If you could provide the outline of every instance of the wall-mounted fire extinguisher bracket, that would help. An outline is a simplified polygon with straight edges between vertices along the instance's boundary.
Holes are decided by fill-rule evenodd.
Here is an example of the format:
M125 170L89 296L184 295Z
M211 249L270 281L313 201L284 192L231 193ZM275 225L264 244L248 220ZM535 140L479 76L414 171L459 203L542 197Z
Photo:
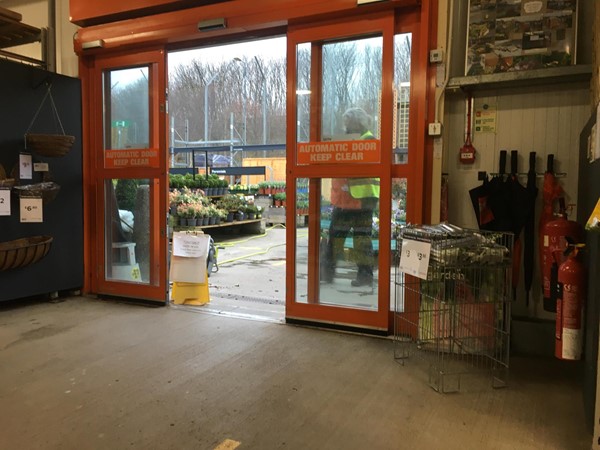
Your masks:
M583 317L587 283L586 268L578 257L580 251L586 244L569 244L566 259L559 267L557 285L555 286L557 299L556 306L556 321L555 356L560 359L569 360L577 360L581 359L583 344Z

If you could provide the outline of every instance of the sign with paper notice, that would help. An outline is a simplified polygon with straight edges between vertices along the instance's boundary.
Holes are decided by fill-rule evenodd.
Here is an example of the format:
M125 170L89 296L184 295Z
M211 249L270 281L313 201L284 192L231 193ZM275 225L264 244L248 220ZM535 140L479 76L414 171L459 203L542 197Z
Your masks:
M415 276L422 279L427 279L431 245L429 242L424 242L408 239L402 239L402 250L400 260L399 269L404 273Z
M177 256L195 258L201 257L207 255L207 248L208 242L205 235L198 235L183 233L175 233L173 240L173 255Z
M183 232L175 232L173 235L173 243L169 277L172 282L200 283L198 284L207 283L207 262L210 240L210 236L203 234L195 235Z

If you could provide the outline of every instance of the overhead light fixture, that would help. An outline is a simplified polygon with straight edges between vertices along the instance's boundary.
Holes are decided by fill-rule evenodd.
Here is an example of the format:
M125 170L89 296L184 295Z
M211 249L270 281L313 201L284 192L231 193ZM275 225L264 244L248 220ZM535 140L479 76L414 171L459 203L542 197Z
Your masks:
M357 0L357 4L358 6L366 4L375 3L384 1L388 1L386 0Z
M212 19L200 21L197 26L198 30L202 32L213 31L213 30L222 29L226 28L226 18L215 18L217 19Z
M103 48L104 46L104 40L100 39L92 41L82 43L82 48L83 50L90 49L99 48Z
M310 90L302 89L298 89L297 91L296 89L296 94L299 95L307 95L311 94L311 92Z

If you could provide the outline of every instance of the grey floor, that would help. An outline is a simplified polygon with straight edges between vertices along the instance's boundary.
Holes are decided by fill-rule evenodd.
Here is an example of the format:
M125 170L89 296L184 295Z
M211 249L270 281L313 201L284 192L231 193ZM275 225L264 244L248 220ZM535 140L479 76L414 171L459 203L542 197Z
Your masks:
M4 306L0 313L0 449L197 449L232 448L263 449L589 449L592 437L585 429L581 398L575 367L552 360L512 358L510 387L498 390L482 386L446 396L430 389L418 358L400 366L393 358L393 342L389 340L202 313L174 307L152 308L75 296L59 303L32 303L22 306Z

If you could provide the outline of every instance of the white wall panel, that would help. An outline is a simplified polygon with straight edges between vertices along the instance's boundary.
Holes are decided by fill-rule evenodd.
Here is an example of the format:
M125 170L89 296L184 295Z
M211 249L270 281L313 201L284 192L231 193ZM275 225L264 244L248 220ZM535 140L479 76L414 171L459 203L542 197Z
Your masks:
M466 105L465 94L461 92L449 93L446 98L444 161L444 171L449 176L449 221L461 226L475 228L477 224L468 193L473 188L481 184L477 177L479 171L494 173L498 172L500 150L508 150L506 170L510 172L510 150L519 151L518 170L522 174L528 171L529 152L536 151L536 172L541 173L545 172L547 155L555 154L555 172L565 172L566 176L559 179L566 193L568 203L576 203L577 195L579 134L591 113L589 83L580 83L549 85L530 88L514 88L473 92L475 108L485 103L497 106L497 133L473 133L473 144L477 151L475 164L469 165L460 164L457 153L464 142ZM517 291L518 297L513 309L517 315L527 315L549 319L554 316L543 311L542 305L538 263L536 258L534 279L530 304L526 307L522 277ZM541 205L541 193L543 178L540 174L536 180L539 191L536 206L536 229ZM521 183L526 184L526 176L520 176ZM575 208L571 217L576 216Z

